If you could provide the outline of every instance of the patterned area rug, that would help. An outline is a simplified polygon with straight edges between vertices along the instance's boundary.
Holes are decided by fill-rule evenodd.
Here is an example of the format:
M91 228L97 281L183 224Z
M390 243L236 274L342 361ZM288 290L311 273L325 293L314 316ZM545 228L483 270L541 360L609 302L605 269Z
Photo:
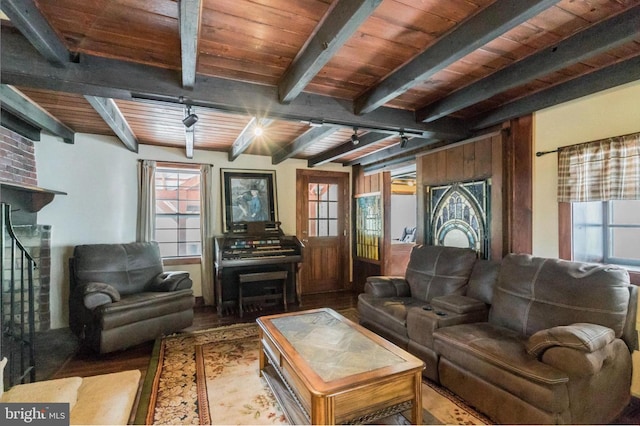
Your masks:
M158 341L148 370L135 421L136 424L155 424L159 425L176 424L235 424L239 425L274 424L288 424L285 417L266 383L258 374L258 356L259 352L258 327L254 324L239 324L231 326L167 337ZM425 424L487 424L491 422L466 405L456 396L432 383L423 382L423 418ZM399 415L381 422L387 424L407 424L406 419ZM355 309L340 313L355 320Z

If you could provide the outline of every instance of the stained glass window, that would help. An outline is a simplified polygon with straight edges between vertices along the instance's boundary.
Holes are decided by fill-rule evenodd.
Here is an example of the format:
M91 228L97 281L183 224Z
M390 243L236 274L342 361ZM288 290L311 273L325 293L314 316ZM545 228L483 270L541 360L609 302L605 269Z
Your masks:
M444 186L436 186L428 188L429 223L427 227L427 241L434 245L439 245L471 248L477 251L482 258L488 258L489 252L489 245L488 218L490 198L489 193L490 184L488 180L453 184Z

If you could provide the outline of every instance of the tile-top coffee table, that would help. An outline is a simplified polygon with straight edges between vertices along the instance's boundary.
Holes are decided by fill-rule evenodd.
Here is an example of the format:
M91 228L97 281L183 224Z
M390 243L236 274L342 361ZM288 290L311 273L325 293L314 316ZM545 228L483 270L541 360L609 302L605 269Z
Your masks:
M331 309L316 309L312 310L260 317L256 320L260 328L260 372L269 384L289 421L294 424L326 424L369 423L411 409L411 421L416 424L422 423L421 390L421 375L424 365L422 361L357 324L345 318Z

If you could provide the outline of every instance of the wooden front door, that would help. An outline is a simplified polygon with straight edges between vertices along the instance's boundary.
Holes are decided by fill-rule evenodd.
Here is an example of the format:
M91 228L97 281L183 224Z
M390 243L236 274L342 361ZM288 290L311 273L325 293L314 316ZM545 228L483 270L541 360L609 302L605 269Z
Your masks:
M348 191L349 177L348 173L307 170L297 170L297 236L304 245L302 268L300 272L300 279L302 294L318 293L342 290L346 288L349 277L348 227L349 221L349 195Z

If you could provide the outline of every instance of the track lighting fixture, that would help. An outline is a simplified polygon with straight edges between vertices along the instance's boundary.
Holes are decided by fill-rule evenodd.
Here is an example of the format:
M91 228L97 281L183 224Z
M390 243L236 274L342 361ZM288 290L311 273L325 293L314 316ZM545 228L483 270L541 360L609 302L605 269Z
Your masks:
M405 132L400 132L400 140L401 138L400 148L404 149L406 146L409 140L407 136L403 133Z
M182 121L185 127L188 128L192 127L198 120L198 116L194 113L191 112L191 106L187 105L185 116Z
M353 129L354 133L351 136L351 141L353 145L358 145L360 141L358 136L357 133L357 128L354 127Z

